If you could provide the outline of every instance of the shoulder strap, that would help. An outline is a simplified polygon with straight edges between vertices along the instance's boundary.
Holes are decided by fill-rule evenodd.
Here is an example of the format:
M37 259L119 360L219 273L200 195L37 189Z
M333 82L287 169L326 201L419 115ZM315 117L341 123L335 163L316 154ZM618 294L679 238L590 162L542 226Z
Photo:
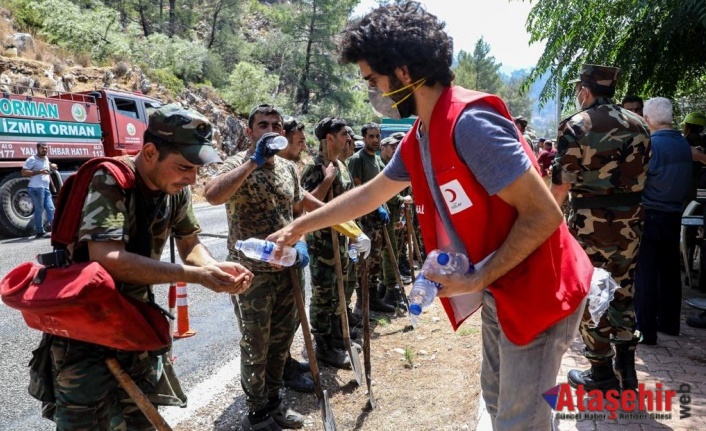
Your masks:
M135 175L132 169L120 160L109 158L96 158L84 163L77 172L69 177L59 192L52 229L51 240L52 246L56 248L64 248L75 242L81 218L81 214L91 181L96 171L102 168L107 170L116 180L119 186L124 189L133 189L135 184Z

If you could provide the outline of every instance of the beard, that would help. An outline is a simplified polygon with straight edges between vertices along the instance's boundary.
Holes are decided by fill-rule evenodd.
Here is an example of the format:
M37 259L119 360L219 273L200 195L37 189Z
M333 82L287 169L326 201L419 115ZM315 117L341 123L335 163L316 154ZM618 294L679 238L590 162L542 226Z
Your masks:
M406 97L408 97L396 106L400 114L400 118L407 118L416 114L416 105L414 97L413 90L411 87L405 92L400 92L390 96L390 98L396 102ZM400 80L393 74L391 74L389 80L391 87L389 91L390 92L403 88L404 86Z

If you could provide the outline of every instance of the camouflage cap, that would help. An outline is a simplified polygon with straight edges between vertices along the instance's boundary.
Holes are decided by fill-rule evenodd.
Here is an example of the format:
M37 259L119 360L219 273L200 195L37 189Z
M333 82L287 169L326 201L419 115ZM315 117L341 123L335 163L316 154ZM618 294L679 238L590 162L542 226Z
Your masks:
M693 112L688 114L682 123L682 127L685 124L691 124L703 127L706 127L706 115L701 112Z
M583 83L591 83L595 85L607 88L615 88L618 79L621 71L621 69L614 67L600 65L584 64L581 70L580 77L569 82L571 84L580 82Z
M192 164L203 165L222 161L212 144L212 127L208 119L196 111L182 108L179 104L168 104L157 109L149 115L148 131L166 142L173 144L184 157Z
M348 133L354 141L359 140L363 140L364 138L360 135L355 134L354 130L349 126L346 126L346 129Z
M403 138L404 138L405 134L404 132L395 132L381 141L381 146L391 145L395 145L400 143Z

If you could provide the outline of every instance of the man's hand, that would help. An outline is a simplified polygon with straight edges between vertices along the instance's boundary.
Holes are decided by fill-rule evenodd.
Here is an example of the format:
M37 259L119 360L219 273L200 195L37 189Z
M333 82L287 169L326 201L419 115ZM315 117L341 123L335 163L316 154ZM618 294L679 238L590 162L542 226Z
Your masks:
M260 167L269 159L275 155L281 150L277 149L273 149L268 146L272 140L280 138L286 140L280 133L270 132L263 135L258 141L255 146L255 153L249 158L253 161Z
M221 292L233 294L239 294L249 288L253 277L252 273L240 265L232 262L220 262L214 264L201 267L186 267L196 272L195 282L204 286L216 292Z
M378 217L381 222L386 225L390 222L390 219L388 211L381 204L381 206L377 208Z
M271 254L273 260L278 260L281 258L284 246L293 246L296 242L302 238L303 232L296 232L293 228L297 221L293 222L283 228L269 235L265 240L275 243L275 247Z
M329 179L334 178L337 172L337 167L331 162L329 162L328 166L324 167L323 165L322 168L324 176L324 179Z
M371 242L368 236L367 237L364 233L360 233L352 244L353 248L358 252L359 256L363 256L363 259L367 258L370 253L371 246Z
M294 244L293 248L297 251L297 257L295 263L292 265L298 268L303 268L307 266L309 262L309 257L308 250L306 242L300 240Z
M480 279L476 273L464 274L465 275L458 274L444 275L439 273L435 273L424 270L423 275L428 279L438 283L442 286L438 293L437 297L451 297L483 290L485 286L482 284Z

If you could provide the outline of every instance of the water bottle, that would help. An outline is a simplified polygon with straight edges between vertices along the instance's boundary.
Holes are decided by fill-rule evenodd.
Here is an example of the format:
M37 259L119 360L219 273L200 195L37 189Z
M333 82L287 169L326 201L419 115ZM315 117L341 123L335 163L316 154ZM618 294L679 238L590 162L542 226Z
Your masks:
M254 259L284 266L292 266L296 260L297 256L297 253L295 249L291 247L285 246L281 257L277 262L271 259L271 254L274 249L275 245L273 242L255 238L250 238L244 241L240 240L236 240L235 248L243 253L247 257Z
M265 135L261 139L266 139L265 143L267 147L271 150L275 150L279 151L287 147L288 143L286 137L271 132Z
M422 310L432 304L441 286L441 285L426 278L423 274L424 270L430 273L448 275L456 273L461 274L466 274L474 270L468 259L464 254L455 252L446 252L438 250L432 250L428 255L422 267L422 270L415 280L409 295L409 310L412 315L417 316L421 314Z
M358 261L358 252L356 248L351 244L349 247L348 252L349 258L355 263L359 262Z

